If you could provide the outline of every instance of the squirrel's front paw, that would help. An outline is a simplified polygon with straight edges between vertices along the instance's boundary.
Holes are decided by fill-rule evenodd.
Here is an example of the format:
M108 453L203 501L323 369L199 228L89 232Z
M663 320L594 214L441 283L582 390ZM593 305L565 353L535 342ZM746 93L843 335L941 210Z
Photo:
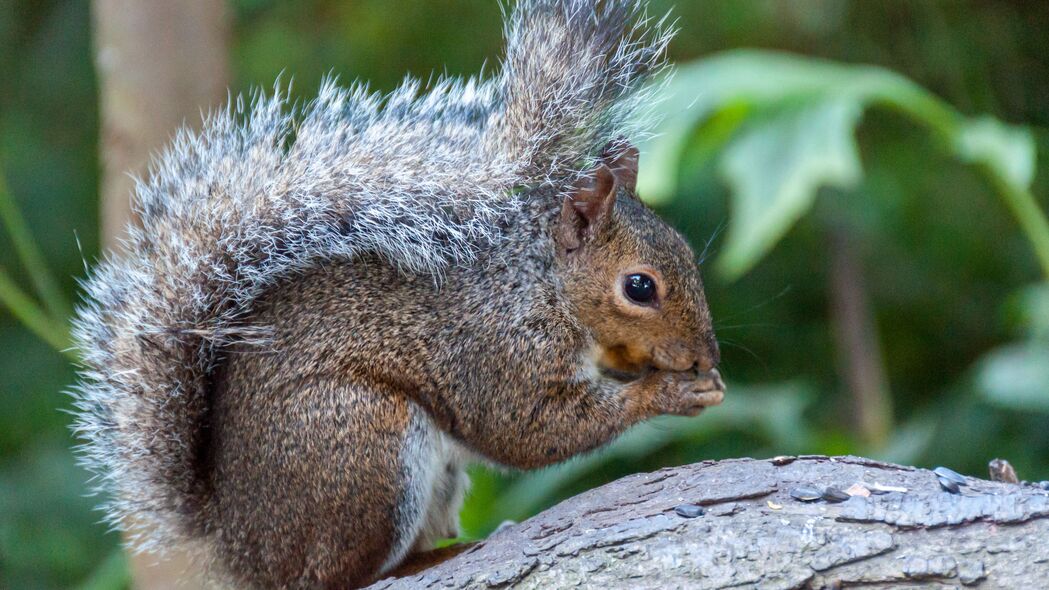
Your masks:
M696 416L706 407L717 405L723 401L725 386L720 374L716 369L705 372L691 372L669 373L662 401L662 413L687 416Z

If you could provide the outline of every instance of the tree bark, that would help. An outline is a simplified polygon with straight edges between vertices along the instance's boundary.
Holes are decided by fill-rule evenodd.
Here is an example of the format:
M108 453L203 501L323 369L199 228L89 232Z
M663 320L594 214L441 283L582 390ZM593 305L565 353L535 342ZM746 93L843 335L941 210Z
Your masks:
M175 131L183 125L199 127L202 112L226 102L228 83L229 26L225 0L93 0L95 54L101 113L100 153L103 166L100 193L103 245L110 250L119 249L119 239L126 235L127 222L135 220L132 214L133 178L145 176L151 157L170 141ZM188 557L173 552L165 561L149 553L131 556L131 566L135 587L146 590L204 587L199 568Z
M144 176L151 157L171 139L181 125L199 126L201 112L226 102L228 87L229 24L224 0L93 0L96 66L99 83L101 115L101 157L103 168L101 191L103 237L106 247L114 248L132 217L131 199L135 176Z
M591 587L605 590L683 588L926 588L935 587L1044 588L1049 575L1049 493L1039 485L995 483L970 477L957 495L944 490L933 472L855 457L809 456L774 460L742 459L703 463L631 476L576 496L520 524L508 527L451 559L415 575L383 580L370 587L374 590L421 588L542 588ZM841 503L803 502L791 497L792 490L833 486L843 490L857 483L900 487L906 490L852 497ZM691 518L683 517L674 509L685 504L703 507L704 514Z

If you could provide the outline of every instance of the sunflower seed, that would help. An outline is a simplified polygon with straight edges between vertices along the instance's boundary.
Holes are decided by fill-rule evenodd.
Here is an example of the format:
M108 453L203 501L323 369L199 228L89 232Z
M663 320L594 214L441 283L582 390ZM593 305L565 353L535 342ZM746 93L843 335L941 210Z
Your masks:
M942 476L938 476L938 481L941 487L946 491L952 494L959 494L960 492L959 484L953 480L946 478Z
M940 466L935 468L933 472L941 478L947 479L953 482L959 486L963 486L967 485L967 481L965 477L958 473L948 468Z
M804 502L812 502L820 499L822 495L820 491L813 488L805 487L800 487L790 490L790 496L796 500Z
M686 518L695 518L704 514L704 509L698 505L692 504L683 504L675 507L674 510L679 516Z
M848 500L851 496L843 491L835 487L827 487L821 495L822 499L830 503L840 503Z

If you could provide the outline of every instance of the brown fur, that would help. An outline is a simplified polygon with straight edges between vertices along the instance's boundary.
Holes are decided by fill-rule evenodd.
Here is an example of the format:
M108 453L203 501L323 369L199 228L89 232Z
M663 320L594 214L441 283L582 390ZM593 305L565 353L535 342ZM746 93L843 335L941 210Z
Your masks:
M215 380L209 460L212 501L207 510L219 556L238 581L269 587L347 587L370 581L405 535L421 535L420 514L458 508L453 499L458 462L437 466L428 506L412 505L416 458L415 443L445 436L488 461L519 468L541 467L599 447L637 421L667 413L691 415L721 401L723 386L714 368L719 357L693 253L684 240L632 196L637 154L625 162L610 158L566 201L544 189L527 196L525 209L511 220L500 248L484 252L475 264L453 268L438 285L426 278L401 274L377 257L332 262L289 279L271 290L252 314L252 322L273 329L273 341L266 351L244 345L231 348ZM659 275L659 305L636 309L620 293L620 274L638 266ZM439 534L454 534L455 522L434 512ZM417 550L427 548L415 539L406 539Z

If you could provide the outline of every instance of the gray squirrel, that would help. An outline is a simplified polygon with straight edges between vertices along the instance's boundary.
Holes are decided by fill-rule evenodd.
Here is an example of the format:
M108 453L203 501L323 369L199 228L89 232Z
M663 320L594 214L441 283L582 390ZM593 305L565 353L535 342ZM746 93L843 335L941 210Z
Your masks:
M599 447L636 422L661 414L693 415L723 399L718 350L694 254L685 240L641 203L634 194L639 154L626 138L638 135L635 116L650 98L642 84L664 66L670 31L647 17L643 2L632 0L520 0L507 20L505 57L494 79L441 79L427 89L410 80L386 97L326 82L314 103L295 111L281 95L238 101L207 118L200 133L182 130L135 191L142 227L132 229L124 252L104 259L85 282L86 295L74 323L75 341L83 359L82 379L74 391L82 461L97 474L109 521L124 532L132 546L160 551L177 545L198 552L218 581L250 588L343 588L368 584L457 531L469 460L519 468L538 468Z

